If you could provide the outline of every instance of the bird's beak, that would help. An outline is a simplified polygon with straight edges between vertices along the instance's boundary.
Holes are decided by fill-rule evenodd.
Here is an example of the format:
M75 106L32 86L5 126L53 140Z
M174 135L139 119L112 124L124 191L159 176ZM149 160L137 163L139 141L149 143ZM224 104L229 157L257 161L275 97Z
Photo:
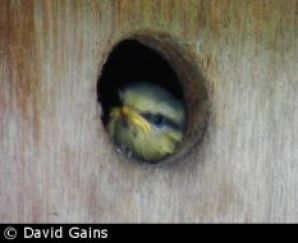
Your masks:
M122 106L124 107L113 108L110 114L110 117L116 119L125 119L129 125L134 127L139 128L146 134L150 132L151 127L147 120L146 120L136 111L132 108L127 106Z

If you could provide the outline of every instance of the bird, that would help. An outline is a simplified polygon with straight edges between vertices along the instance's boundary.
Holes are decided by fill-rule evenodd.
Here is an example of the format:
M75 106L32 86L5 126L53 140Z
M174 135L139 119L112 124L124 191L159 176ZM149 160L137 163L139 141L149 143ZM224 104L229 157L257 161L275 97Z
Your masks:
M178 98L161 86L151 82L141 81L137 81L129 84L118 90L119 105L110 108L108 119L107 128L109 136L114 142L118 151L132 158L154 163L165 159L172 155L182 140L185 128L186 120L186 111L184 102Z

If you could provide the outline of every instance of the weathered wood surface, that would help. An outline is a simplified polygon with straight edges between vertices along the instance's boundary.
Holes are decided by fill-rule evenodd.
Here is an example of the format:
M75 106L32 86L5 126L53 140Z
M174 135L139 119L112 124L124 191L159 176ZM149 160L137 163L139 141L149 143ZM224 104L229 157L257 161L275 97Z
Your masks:
M298 222L298 8L298 1L281 0L265 1L185 1L175 0L63 1L1 0L0 9L0 222L214 222ZM112 46L129 33L146 30L168 33L195 55L197 64L207 79L212 112L210 118L208 132L202 144L184 161L168 166L143 165L119 159L108 142L99 118L100 112L97 101L96 86L97 78L105 58Z

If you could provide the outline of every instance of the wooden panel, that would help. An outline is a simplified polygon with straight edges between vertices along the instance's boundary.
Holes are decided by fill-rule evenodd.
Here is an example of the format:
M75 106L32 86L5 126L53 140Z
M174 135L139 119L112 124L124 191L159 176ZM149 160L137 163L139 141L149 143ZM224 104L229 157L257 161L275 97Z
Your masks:
M253 1L137 0L100 1L2 0L0 10L0 222L219 222L289 222L298 221L298 60L298 2L294 0ZM195 57L196 64L208 81L209 98L212 105L208 131L203 142L184 160L167 166L146 165L119 159L108 142L99 118L100 110L97 102L96 83L103 63L113 45L129 34L137 31L160 32L170 35L189 50Z

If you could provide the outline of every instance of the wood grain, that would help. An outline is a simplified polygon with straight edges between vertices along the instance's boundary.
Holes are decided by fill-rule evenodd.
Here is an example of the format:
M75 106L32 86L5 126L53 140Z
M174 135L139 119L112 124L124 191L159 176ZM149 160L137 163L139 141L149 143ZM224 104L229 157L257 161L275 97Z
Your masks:
M253 1L137 0L100 1L78 0L57 0L33 1L1 0L0 13L0 222L7 222L298 222L298 16L298 2L294 0ZM211 109L208 131L203 142L184 160L168 166L155 166L126 161L115 154L99 119L100 111L96 95L97 79L104 61L112 47L125 36L139 31L158 32L169 34L196 56L194 61L207 80Z

